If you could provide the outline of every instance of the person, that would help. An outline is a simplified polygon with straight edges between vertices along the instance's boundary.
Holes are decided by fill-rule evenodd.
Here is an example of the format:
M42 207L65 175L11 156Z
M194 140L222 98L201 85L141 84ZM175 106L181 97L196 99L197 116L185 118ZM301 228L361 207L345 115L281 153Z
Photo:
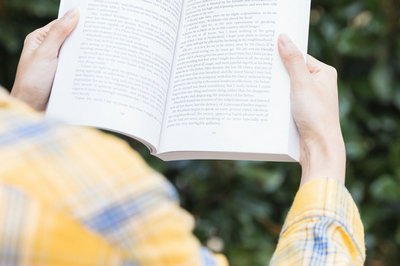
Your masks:
M113 137L92 129L72 127L53 121L45 120L40 112L45 111L56 69L59 50L65 40L76 26L79 15L74 8L63 17L28 35L25 42L11 96L3 91L0 96L0 265L228 265L227 259L222 255L212 253L201 246L192 233L195 221L187 212L179 207L176 191L168 181L149 167L126 143ZM291 100L294 118L301 136L301 161L302 173L300 187L283 227L277 247L270 265L362 265L365 260L365 250L363 228L357 208L344 184L346 158L345 147L340 127L338 103L337 75L335 69L309 56L306 61L288 36L280 35L278 48L291 80Z

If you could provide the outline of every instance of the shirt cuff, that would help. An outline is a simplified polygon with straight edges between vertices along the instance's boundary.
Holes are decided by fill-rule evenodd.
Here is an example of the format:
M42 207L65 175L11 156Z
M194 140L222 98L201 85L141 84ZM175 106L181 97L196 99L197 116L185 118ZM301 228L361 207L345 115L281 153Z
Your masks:
M358 209L353 199L345 186L335 179L327 178L320 178L312 181L306 184L298 191L293 204L286 219L281 235L284 235L287 230L293 225L305 219L312 217L324 216L335 220L344 226L347 231L352 237L360 253L365 257L364 229L360 217Z

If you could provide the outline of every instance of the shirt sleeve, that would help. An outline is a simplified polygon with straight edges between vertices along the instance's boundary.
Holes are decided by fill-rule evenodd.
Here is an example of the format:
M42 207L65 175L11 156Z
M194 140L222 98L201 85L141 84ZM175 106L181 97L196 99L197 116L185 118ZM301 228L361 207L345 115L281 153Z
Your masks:
M312 181L303 186L299 191L296 196L293 204L283 227L277 247L270 264L273 265L363 265L365 260L364 230L358 210L351 196L345 187L334 179L325 178Z
M125 142L96 130L65 126L55 121L48 121L25 105L0 91L0 217L0 265L13 265L167 265L228 265L224 256L215 254L202 247L193 234L194 220L192 216L180 207L176 190L164 177L150 168L137 153L132 150Z

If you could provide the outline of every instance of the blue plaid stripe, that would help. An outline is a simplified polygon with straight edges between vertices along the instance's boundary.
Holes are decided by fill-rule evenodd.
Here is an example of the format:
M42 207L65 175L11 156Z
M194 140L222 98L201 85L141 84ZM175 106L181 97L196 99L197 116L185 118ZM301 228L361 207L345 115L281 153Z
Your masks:
M131 261L126 261L128 260L122 262L122 266L138 266L141 265L137 262Z
M23 238L22 231L23 233L24 218L27 208L28 200L25 194L18 189L10 186L0 186L0 197L5 199L4 205L7 205L5 216L0 221L1 226L3 230L3 233L0 237L0 265L5 265L10 266L15 265L19 265L19 260Z
M0 265L20 265L24 262L31 265L107 265L111 263L128 266L149 265L177 265L200 264L213 266L217 264L226 265L223 257L216 257L209 251L200 247L192 234L194 219L186 212L179 208L177 191L165 178L150 169L137 154L126 145L97 131L63 126L56 121L47 121L38 115L31 115L28 108L24 109L21 103L2 105L9 109L0 109L0 156L5 159L0 165L1 181L16 184L24 190L19 191L10 190L8 199L12 204L4 205L3 196L0 200L0 214L7 218L0 217ZM173 248L181 243L183 250ZM10 97L5 103L14 100ZM8 208L4 215L4 206ZM82 249L78 246L82 241ZM77 249L82 253L76 254Z
M309 195L315 191L303 189L299 191L280 236L280 243L284 243L284 245L279 246L272 259L270 265L288 265L284 263L297 263L309 265L330 265L343 264L360 265L365 259L361 243L362 239L357 239L358 235L355 235L356 225L358 224L362 226L356 207L349 193L342 184L332 179L326 179L316 180L309 188L317 189L317 193ZM350 253L351 247L358 251L353 253L354 258ZM310 197L310 201L304 204L304 197ZM301 205L296 203L298 199L303 200Z
M9 145L22 140L25 139L32 138L38 136L43 137L43 133L49 131L56 126L58 125L53 122L47 121L40 121L42 122L33 123L29 123L13 128L10 130L6 131L6 133L0 135L0 146L2 146Z
M158 191L150 191L143 194L130 199L124 202L112 204L93 217L87 220L85 223L88 227L94 230L99 232L104 233L118 229L122 224L128 220L144 214L146 211L151 210L160 202L161 202L167 198Z
M215 260L212 254L208 249L203 247L201 250L201 258L204 266L215 266L217 265Z

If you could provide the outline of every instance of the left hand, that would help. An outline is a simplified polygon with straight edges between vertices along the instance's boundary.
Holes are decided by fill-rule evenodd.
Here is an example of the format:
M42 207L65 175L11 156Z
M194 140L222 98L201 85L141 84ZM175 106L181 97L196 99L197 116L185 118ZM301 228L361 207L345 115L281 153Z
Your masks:
M39 111L43 111L46 109L57 67L59 51L61 47L66 39L76 27L79 17L77 9L70 9L61 19L53 21L44 27L37 30L29 34L26 38L17 71L16 77L11 95L27 103L33 108Z

